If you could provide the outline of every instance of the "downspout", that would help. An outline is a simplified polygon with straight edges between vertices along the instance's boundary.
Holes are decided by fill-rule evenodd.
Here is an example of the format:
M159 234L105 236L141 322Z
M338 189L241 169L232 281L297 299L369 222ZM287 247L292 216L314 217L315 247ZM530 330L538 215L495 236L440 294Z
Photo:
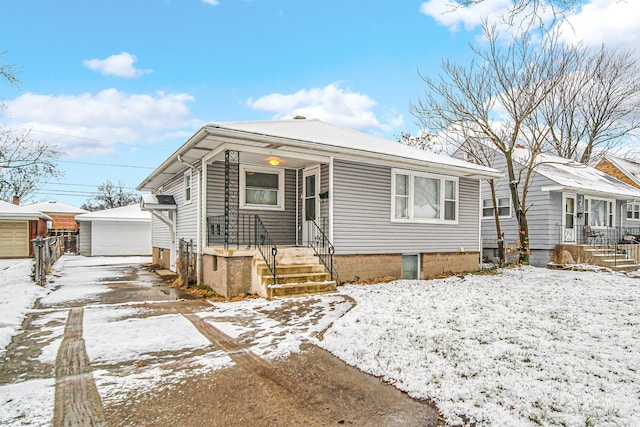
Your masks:
M197 194L197 206L196 211L198 212L197 217L197 221L196 225L197 231L197 235L196 244L198 249L198 253L200 253L201 241L201 206L200 193L201 195L200 186L201 188L202 175L200 170L187 162L183 160L180 154L177 155L177 160L182 163L188 167L192 170L197 172L198 180L199 184ZM201 283L200 270L201 272L201 257L197 255L196 260L196 266L197 284L200 285ZM177 226L176 229L177 232Z
M295 245L298 246L299 242L299 225L300 219L299 204L301 196L299 193L299 177L300 169L296 169L296 191L295 189L296 195L296 230Z
M333 245L334 241L334 237L333 233L334 229L334 201L333 197L334 193L334 157L331 155L329 165L329 240Z
M208 244L207 237L208 230L206 225L207 211L207 198L208 194L207 189L207 183L208 169L207 162L202 158L201 167L202 174L201 185L202 190L201 195L202 204L201 211L201 216L203 220L203 226L201 226L202 231L199 235L201 243L203 244L198 247L199 255L197 261L199 263L204 254L204 246ZM197 271L198 285L202 285L204 280L202 270L202 264L201 263Z
M479 187L478 210L478 236L479 258L479 271L482 271L483 250L482 241L482 216L483 212L482 207L482 179L479 179Z

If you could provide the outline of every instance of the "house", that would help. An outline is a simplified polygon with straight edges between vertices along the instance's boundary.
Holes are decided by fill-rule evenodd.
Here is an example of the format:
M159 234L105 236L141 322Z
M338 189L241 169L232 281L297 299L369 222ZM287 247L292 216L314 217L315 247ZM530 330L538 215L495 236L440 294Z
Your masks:
M142 197L143 208L152 212L152 242L154 263L174 270L179 242L194 242L197 280L223 295L255 293L268 297L289 293L317 291L325 284L335 287L335 283L386 277L403 278L426 278L445 272L478 270L480 245L480 180L499 177L500 173L493 169L419 150L394 142L320 121L298 118L287 120L210 123L203 126L143 181L137 188L152 193Z
M38 237L45 237L47 234L47 221L51 221L50 217L42 213L32 211L11 203L0 201L0 258L20 258L33 256L33 247L30 241Z
M627 159L622 158L607 154L595 167L597 169L626 183L637 188L640 188L640 163Z
M81 214L86 213L89 211L79 208L54 200L37 202L24 205L25 208L36 212L41 212L51 217L52 219L49 224L48 236L57 236L61 238L64 252L77 252L77 239L79 227L75 220L75 216Z
M624 242L625 236L640 234L640 221L638 205L640 201L640 190L614 178L595 168L549 154L542 154L537 157L529 188L526 202L529 231L530 263L537 266L545 266L556 259L557 249L570 250L577 260L588 261L584 255L579 255L573 247L597 243L602 247ZM498 213L506 247L513 247L518 237L518 227L511 201L508 179L504 177L495 181ZM483 185L482 230L484 254L490 258L496 257L497 249L497 235L489 185ZM523 164L529 155L526 149L516 148L514 154L517 164ZM493 165L498 170L506 170L504 159L499 158ZM606 254L602 255L618 264L618 260Z
M151 214L146 211L142 211L139 205L131 205L77 215L75 219L79 225L79 254L87 256L108 256L151 255Z

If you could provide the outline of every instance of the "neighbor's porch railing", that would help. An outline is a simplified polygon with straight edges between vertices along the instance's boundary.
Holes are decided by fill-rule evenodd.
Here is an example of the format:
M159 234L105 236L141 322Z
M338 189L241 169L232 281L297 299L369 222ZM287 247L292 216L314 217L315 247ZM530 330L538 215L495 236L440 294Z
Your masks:
M613 266L628 264L630 260L634 263L640 262L640 227L605 227L591 228L580 225L572 228L558 226L558 244L572 244L590 246L598 250L599 253L607 255L613 262Z
M225 228L225 215L212 216L207 218L207 228L208 232L207 241L208 247L216 244L221 245L226 249L233 247L237 249L244 248L248 249L254 247L259 250L274 279L274 284L277 284L277 266L276 257L278 250L276 245L262 221L258 215L239 214L236 221L229 225L229 228Z

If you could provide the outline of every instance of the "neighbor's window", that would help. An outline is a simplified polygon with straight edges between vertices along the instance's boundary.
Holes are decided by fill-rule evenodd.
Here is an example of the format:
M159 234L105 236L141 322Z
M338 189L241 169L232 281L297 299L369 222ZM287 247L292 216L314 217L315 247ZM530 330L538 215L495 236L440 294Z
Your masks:
M190 170L184 173L184 199L185 203L189 203L191 200L191 172Z
M393 191L392 200L392 220L397 221L407 220L417 222L453 222L457 221L458 193L458 179L454 177L448 177L401 170L392 170L392 187Z
M284 169L276 169L241 166L241 194L240 207L248 209L261 209L284 210Z
M589 198L585 198L585 224L595 227L614 227L614 203L612 200Z
M511 218L511 206L510 197L506 196L504 197L497 197L498 209L498 214L500 218ZM483 199L483 206L482 210L483 214L483 218L494 218L494 209L492 199L488 198L489 199Z
M627 203L626 212L626 218L630 220L640 220L640 203Z

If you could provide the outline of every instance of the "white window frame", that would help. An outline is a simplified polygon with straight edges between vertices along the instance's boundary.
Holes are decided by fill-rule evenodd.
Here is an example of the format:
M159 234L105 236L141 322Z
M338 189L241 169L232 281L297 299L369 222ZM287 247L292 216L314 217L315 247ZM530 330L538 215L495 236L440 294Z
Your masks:
M272 167L264 167L248 165L240 165L240 209L258 210L285 211L285 169ZM277 205L266 205L246 204L246 172L251 172L266 173L278 175L278 201Z
M603 229L616 226L615 216L616 202L614 199L609 199L598 197L593 197L585 196L585 208L584 213L587 218L585 225L588 225L595 229ZM592 225L591 221L592 221L593 200L604 201L606 209L605 216L606 225Z
M192 184L193 180L192 179L191 170L189 169L184 173L183 184L183 188L184 204L190 204L193 197L192 192L193 187Z
M501 219L507 219L512 217L511 199L510 196L498 196L496 197L498 204L498 213L500 210L500 208L507 208L508 206L509 211L508 215L499 215L498 217ZM494 219L494 208L492 198L483 198L482 202L483 202L482 208L483 214L483 219ZM490 208L491 208L491 215L484 215L484 210ZM500 201L506 199L508 205L500 205ZM489 201L491 206L485 207L484 205L485 201Z
M625 217L627 221L640 221L640 203L627 203L627 206L625 212L626 212ZM631 216L629 216L629 213L631 213ZM634 213L636 217L634 219Z
M459 185L459 177L420 172L408 170L392 168L391 191L391 214L390 219L392 223L403 223L446 224L458 224L459 218L459 206L460 202ZM421 177L440 180L440 196L439 200L440 210L439 208L440 218L434 219L414 218L414 183L415 177ZM409 175L408 218L396 218L395 214L396 202L395 204L396 194L396 175ZM445 198L445 181L451 181L455 183L455 220L449 220L445 219L445 200L450 200Z

